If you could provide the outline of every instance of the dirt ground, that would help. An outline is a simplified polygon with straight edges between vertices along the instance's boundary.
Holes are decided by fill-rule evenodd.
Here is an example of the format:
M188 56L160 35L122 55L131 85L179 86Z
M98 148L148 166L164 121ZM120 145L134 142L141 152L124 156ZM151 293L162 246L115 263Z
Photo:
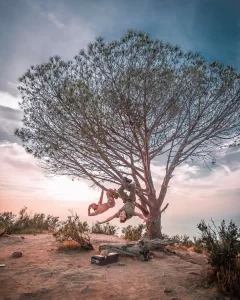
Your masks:
M160 252L155 252L153 257L150 261L142 262L136 259L124 257L119 257L119 263L103 266L91 265L90 260L92 255L98 253L98 247L99 243L118 242L123 242L122 238L102 235L91 235L91 240L95 251L81 252L58 252L58 244L52 234L39 234L35 235L25 235L23 240L20 235L14 235L7 237L0 237L0 264L5 264L5 267L0 267L0 299L10 300L45 299L49 300L54 299L102 299L106 300L111 299L120 300L133 299L154 300L161 299L180 300L229 299L220 296L215 287L203 286L201 278L203 272L206 268L206 256L192 252L179 251L177 255L171 255ZM22 251L24 255L20 258L11 258L12 251Z

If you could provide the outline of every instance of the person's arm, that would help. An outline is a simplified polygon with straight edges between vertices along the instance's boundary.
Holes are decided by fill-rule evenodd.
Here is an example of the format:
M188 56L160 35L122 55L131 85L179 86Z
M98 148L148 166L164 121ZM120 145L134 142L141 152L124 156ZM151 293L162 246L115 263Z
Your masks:
M110 217L104 221L100 222L98 222L98 224L102 224L110 221L113 220L113 219L118 217L117 214L114 214L114 215Z
M148 218L143 216L142 214L135 212L135 214L133 215L137 216L142 219L146 222L148 221Z
M104 190L102 190L100 198L98 204L102 204L103 198Z
M88 216L94 216L98 215L98 211L97 210L91 213L90 211L92 207L92 205L89 205L88 210Z

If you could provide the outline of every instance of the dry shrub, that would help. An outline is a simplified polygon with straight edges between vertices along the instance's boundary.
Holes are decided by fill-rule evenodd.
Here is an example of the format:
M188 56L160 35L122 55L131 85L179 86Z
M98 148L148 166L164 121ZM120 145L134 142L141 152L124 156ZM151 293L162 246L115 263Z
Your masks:
M80 250L82 249L80 244L78 242L71 240L73 241L66 241L61 244L60 245L58 249L62 251Z
M130 225L122 229L122 233L124 234L124 239L130 240L131 241L137 241L142 238L143 232L146 229L146 225L144 224L139 224L138 226L134 226Z
M115 235L118 229L119 229L116 225L112 225L107 222L107 223L104 224L94 223L91 228L91 233L98 234Z
M59 223L59 217L55 217L51 215L45 216L45 214L41 213L36 213L32 215L27 212L27 207L23 207L19 212L17 216L11 212L6 212L0 213L0 227L4 228L6 233L9 234L14 234L12 233L20 234L24 234L41 233L48 230L49 228L54 229Z
M72 213L72 215L68 217L67 221L62 222L61 224L53 234L57 241L61 243L72 241L73 241L79 244L81 249L88 250L93 250L93 246L91 245L90 240L89 233L90 229L87 223L88 222L81 222L78 215Z
M208 278L209 282L215 282L219 289L223 292L230 295L240 295L240 278L239 257L238 257L240 250L240 229L232 220L227 227L224 219L218 229L213 221L212 222L213 226L208 225L207 226L203 220L197 227L201 231L202 241L205 246L207 250L208 261L210 268L208 271Z

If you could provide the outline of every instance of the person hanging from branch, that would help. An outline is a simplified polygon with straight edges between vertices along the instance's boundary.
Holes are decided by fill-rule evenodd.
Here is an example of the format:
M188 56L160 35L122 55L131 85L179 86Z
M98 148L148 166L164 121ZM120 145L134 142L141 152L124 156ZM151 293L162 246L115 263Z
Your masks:
M98 204L93 203L89 205L88 210L88 216L95 216L101 214L105 212L110 208L113 208L115 205L115 199L117 199L119 197L118 192L114 189L109 189L106 193L107 197L107 201L106 203L102 203L103 200L104 190L102 190L100 198ZM95 212L91 212L91 209L95 210L93 211Z
M129 179L128 178L124 178L124 180L121 186L118 190L119 197L123 200L124 206L115 214L104 221L100 222L98 222L98 224L102 224L110 221L114 219L115 218L119 218L120 222L123 223L134 216L137 216L142 219L146 222L148 221L148 216L145 216L139 213L135 212L136 192L136 187L134 183ZM130 192L129 195L125 192L124 191L125 189Z

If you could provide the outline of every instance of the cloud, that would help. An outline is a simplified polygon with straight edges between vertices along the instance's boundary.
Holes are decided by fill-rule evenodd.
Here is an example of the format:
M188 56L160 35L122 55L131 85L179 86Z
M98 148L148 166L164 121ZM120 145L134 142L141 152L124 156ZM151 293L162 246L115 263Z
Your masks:
M17 128L21 127L22 123L21 122L23 115L22 116L22 111L13 109L8 107L0 106L0 143L3 142L13 142L20 143L20 140L15 136L14 135L14 130Z
M18 101L19 103L21 100L21 98L20 97L16 97L7 92L1 91L0 92L0 106L3 106L15 109L19 109Z
M68 178L64 176L60 177L46 177L42 169L38 167L37 162L34 157L26 153L23 147L15 143L7 143L3 144L0 144L0 163L1 167L0 182L0 190L4 190L18 195L23 195L26 193L30 193L33 199L36 196L41 197L55 201L89 202L95 200L99 195L98 191L89 188L87 183L83 181L72 181Z
M16 89L21 85L17 83L7 82L7 84Z
M61 29L65 27L65 25L60 21L59 20L53 13L47 13L46 16L48 20L54 24L57 28Z

